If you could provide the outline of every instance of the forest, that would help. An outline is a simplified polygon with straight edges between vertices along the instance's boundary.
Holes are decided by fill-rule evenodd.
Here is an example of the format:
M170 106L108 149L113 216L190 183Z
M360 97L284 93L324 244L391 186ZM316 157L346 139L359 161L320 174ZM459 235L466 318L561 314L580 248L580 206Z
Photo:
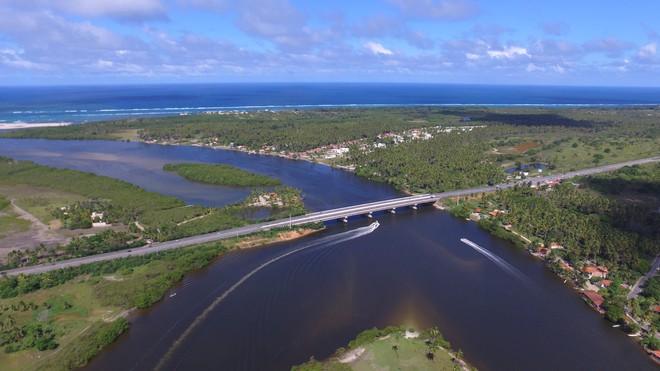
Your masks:
M282 185L282 181L269 176L253 173L225 164L182 163L165 164L162 170L173 172L189 180L209 184L225 186L248 187L271 186L278 186Z
M351 150L344 162L356 166L356 174L373 180L386 182L398 189L417 193L438 192L476 187L485 184L501 183L506 177L494 156L485 154L489 147L476 133L451 133L439 135L429 140L417 140L383 148L377 148L370 152L355 150Z
M660 144L660 110L651 108L577 108L397 107L383 108L352 108L272 111L250 111L232 114L206 114L112 121L52 128L39 128L0 133L0 137L24 138L29 137L72 139L122 139L127 130L134 130L136 140L172 144L190 144L257 151L265 149L272 152L294 154L329 145L351 145L350 154L339 163L355 169L358 174L374 180L388 182L398 189L412 191L444 191L474 185L483 185L503 179L503 170L516 164L543 163L558 171L566 171L657 155ZM418 139L374 149L374 145L382 142L382 134L403 133L415 129L436 130L428 142ZM475 127L458 135L458 131L446 132L441 129Z
M554 242L565 247L559 254L574 267L580 267L587 261L609 267L611 272L619 272L624 279L632 279L648 272L649 260L660 253L660 245L656 244L660 237L660 225L657 212L660 202L656 192L654 200L647 200L642 204L615 197L608 193L601 192L604 182L611 182L620 188L623 181L635 189L650 182L657 184L660 177L660 163L641 166L625 167L615 172L567 180L551 188L543 185L537 188L518 186L487 194L472 200L467 200L454 207L454 213L465 218L477 208L483 213L487 210L504 210L493 217L480 220L480 224L488 230L509 226L535 243L547 246Z

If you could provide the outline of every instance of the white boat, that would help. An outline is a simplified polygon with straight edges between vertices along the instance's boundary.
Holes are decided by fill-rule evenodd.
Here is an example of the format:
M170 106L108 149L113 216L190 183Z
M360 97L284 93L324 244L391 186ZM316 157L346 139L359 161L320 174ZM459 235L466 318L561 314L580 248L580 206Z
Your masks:
M380 222L376 221L369 226L372 227L374 229L378 228L380 224L378 223Z
M170 294L169 297L173 297L177 295L177 294L178 293L174 292Z

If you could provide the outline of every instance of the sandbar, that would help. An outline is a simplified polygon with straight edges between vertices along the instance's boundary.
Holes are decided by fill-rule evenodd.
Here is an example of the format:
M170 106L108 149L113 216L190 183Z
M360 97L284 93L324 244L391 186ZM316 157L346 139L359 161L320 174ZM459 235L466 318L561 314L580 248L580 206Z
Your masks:
M72 124L71 122L47 123L33 123L15 122L13 123L0 123L0 130L11 129L23 129L27 128L46 127L51 127L68 126Z

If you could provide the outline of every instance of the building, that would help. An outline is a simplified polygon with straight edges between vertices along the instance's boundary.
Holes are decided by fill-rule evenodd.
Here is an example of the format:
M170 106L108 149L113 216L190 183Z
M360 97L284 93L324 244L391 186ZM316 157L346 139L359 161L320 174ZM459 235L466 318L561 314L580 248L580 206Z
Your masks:
M550 249L563 249L565 248L561 245L555 242L551 242L550 245Z
M582 294L585 299L589 302L591 306L601 313L604 313L604 308L603 310L602 305L605 301L604 297L595 291L591 290L585 290Z
M660 362L660 350L656 350L651 352L651 356L655 361Z
M580 269L586 274L587 278L597 277L602 278L606 278L608 273L608 269L607 268L603 266L593 267L584 266Z

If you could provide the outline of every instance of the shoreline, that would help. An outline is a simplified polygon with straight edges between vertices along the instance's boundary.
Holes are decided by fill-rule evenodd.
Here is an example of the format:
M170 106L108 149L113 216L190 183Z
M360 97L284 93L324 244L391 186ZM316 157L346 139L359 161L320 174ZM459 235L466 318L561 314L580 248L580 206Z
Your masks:
M32 128L49 127L54 127L69 126L74 124L70 122L48 123L31 123L15 122L13 123L0 123L0 130L24 129Z
M240 250L261 247L280 242L285 242L292 241L317 233L326 229L325 225L324 227L318 229L308 228L294 228L290 230L285 230L279 231L276 235L269 237L260 237L259 235L253 236L246 236L240 239L242 240L228 245L232 248Z
M296 240L321 231L325 230L325 227L317 229L311 228L295 228L291 230L284 230L273 232L272 236L265 236L256 235L240 237L237 242L230 242L226 244L226 249L219 251L215 257L202 266L196 269L206 269L225 253L232 251L237 251L245 249L265 247L270 244ZM30 362L31 365L37 365L33 362L45 361L51 359L54 355L61 352L65 353L69 352L71 348L66 346L71 344L84 332L88 330L93 323L102 323L111 326L117 320L122 319L126 321L130 324L140 318L139 310L135 307L120 309L116 312L110 315L102 311L95 314L94 319L89 318L85 320L90 323L80 333L76 334L70 333L65 336L66 341L62 343L51 353L37 353L33 350L28 350L32 354L24 358L22 362ZM182 279L193 271L194 269L184 273L181 279L173 281L163 292L163 296L159 300L144 308L148 310L163 302L172 290ZM88 365L92 359L102 352L109 346L115 343L120 334L126 331L130 331L129 326L119 333L114 340L97 349L98 352L89 360L84 365ZM102 279L110 281L120 281L124 279L117 279L113 274L102 276ZM9 298L6 300L16 300L16 298ZM90 336L96 336L94 331Z
M604 309L594 303L593 300L585 296L585 292L593 289L584 287L575 279L571 277L562 270L557 271L550 267L550 260L543 256L536 254L526 247L522 251L527 251L532 258L538 263L542 264L544 268L548 270L556 276L564 280L564 284L573 292L581 298L592 311L599 314L601 320L609 322L605 315ZM655 361L660 362L653 357L653 351L646 347L642 342L642 337L639 332L636 334L626 334L630 337L635 337L634 342ZM510 229L502 227L505 230L514 234L518 240L523 242L529 246L532 242L526 237ZM496 238L501 238L490 231L483 229L488 234ZM441 210L445 210L445 207L434 204L435 207ZM639 323L627 314L625 315L635 323ZM467 220L478 224L477 220L467 219ZM456 218L463 219L455 215L449 213ZM593 290L598 289L595 286Z

